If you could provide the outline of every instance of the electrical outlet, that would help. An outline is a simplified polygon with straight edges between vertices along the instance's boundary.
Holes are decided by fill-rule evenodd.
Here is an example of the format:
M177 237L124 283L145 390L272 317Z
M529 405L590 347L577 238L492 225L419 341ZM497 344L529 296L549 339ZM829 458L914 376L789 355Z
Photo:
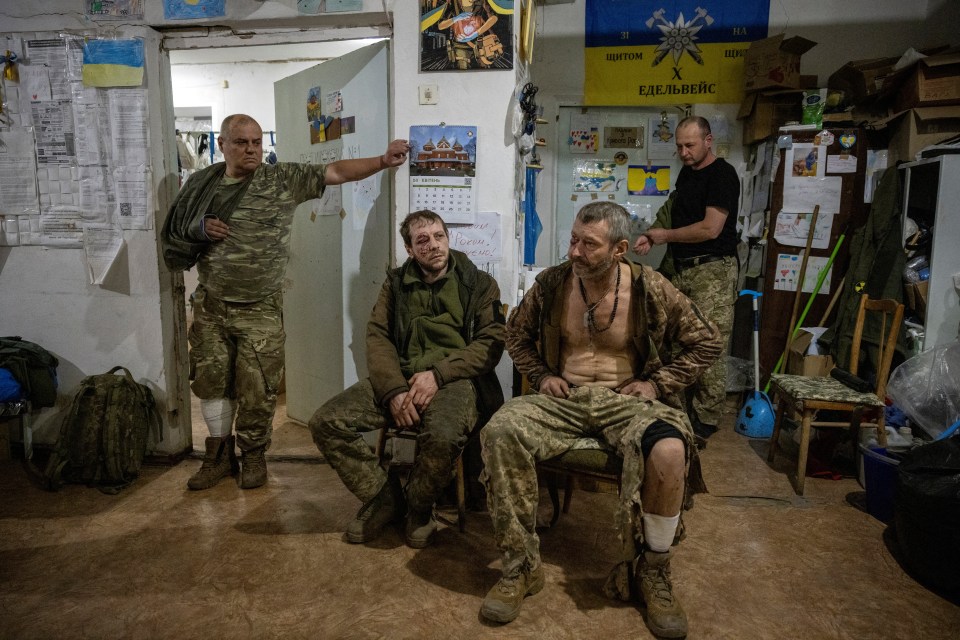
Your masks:
M419 85L419 103L422 105L433 105L438 103L438 86L434 84L427 85Z

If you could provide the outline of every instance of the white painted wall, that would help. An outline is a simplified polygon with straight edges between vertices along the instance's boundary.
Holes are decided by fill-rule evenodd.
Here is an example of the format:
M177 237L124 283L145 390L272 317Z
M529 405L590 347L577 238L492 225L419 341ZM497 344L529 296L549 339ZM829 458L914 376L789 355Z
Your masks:
M173 93L165 78L165 60L149 27L178 27L177 46L201 48L231 44L274 44L281 41L339 40L395 34L392 66L393 136L406 137L411 125L443 121L453 124L477 124L482 136L478 157L479 209L505 213L504 254L499 280L507 302L515 288L517 242L512 227L518 181L510 122L514 91L526 72L418 73L418 9L413 0L365 0L361 13L298 17L292 0L230 0L227 18L208 21L164 21L162 1L145 2L145 20L134 25L110 23L122 33L147 35L147 85L150 90L153 191L158 212L164 212L173 189L176 166L173 140L163 123L173 120L165 98ZM156 450L175 453L188 441L189 395L185 381L183 336L174 331L178 297L182 299L182 280L158 265L156 238L143 232L127 233L127 254L121 281L108 288L90 287L82 278L82 257L77 250L49 250L39 247L0 250L0 334L21 333L48 347L61 357L61 381L67 390L83 375L100 372L117 363L131 364L135 376L154 387L165 410L165 442ZM897 54L906 48L951 41L960 3L950 0L907 2L900 0L772 0L770 31L801 35L820 43L805 57L803 71L825 77L847 60ZM560 102L575 104L582 98L583 76L582 33L584 0L539 7L533 74L551 121ZM45 0L40 11L36 2L0 2L0 28L4 33L71 30L94 31L99 25L84 17L76 0ZM394 220L407 213L409 198L406 167L394 174ZM422 83L438 84L440 101L436 106L419 106L416 88ZM551 194L549 146L541 194ZM541 217L548 217L552 202L540 202ZM548 124L540 134L554 141L557 135Z

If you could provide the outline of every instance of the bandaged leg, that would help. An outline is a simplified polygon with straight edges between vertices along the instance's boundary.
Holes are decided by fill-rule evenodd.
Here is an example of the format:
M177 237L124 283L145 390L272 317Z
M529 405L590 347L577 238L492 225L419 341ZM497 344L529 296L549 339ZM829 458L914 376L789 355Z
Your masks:
M201 400L200 406L202 415L207 426L211 437L220 438L225 438L231 434L233 424L237 408L237 404L235 400L224 398Z
M676 515L671 517L654 514L646 513L642 516L644 539L647 547L652 551L661 553L669 550L674 540L680 516L679 511Z

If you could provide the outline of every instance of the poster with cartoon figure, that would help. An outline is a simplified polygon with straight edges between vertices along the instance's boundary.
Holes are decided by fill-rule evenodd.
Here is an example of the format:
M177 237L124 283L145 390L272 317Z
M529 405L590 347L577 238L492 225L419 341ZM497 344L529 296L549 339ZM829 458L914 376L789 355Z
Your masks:
M421 34L420 71L434 71L500 69L513 69L513 26L514 0L420 0L420 28Z
M675 138L676 128L679 118L675 115L671 115L664 112L650 117L647 138L648 158L652 160L667 160L674 159L676 154L676 142Z

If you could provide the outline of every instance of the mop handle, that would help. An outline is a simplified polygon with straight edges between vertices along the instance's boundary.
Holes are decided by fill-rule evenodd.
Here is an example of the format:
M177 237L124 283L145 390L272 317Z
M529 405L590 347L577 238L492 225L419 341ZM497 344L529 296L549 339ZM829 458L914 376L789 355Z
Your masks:
M788 326L788 331L791 331L791 340L797 336L800 329L813 302L818 294L828 272L845 238L845 234L841 234L827 262L821 270L812 293L804 309L796 323L792 328ZM774 368L773 373L777 373L780 369L786 356L786 348L778 360ZM769 378L764 393L768 392L771 384Z
M739 296L748 295L752 296L753 322L753 339L754 361L754 372L755 392L759 394L759 316L757 299L764 294L756 291L744 289L739 292Z

